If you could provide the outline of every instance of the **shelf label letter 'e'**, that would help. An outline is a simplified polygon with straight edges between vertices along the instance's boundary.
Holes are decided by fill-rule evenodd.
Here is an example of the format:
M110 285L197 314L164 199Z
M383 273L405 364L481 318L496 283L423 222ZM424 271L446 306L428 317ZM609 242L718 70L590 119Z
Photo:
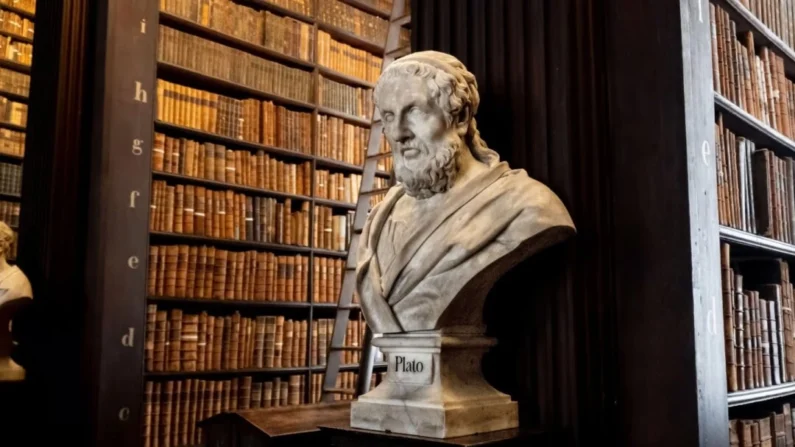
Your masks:
M136 81L135 83L136 85L135 100L143 103L147 103L147 99L148 99L147 93L142 87L142 85L140 81Z
M138 256L131 256L128 260L128 266L132 269L137 269L139 265L139 259L136 257Z
M127 407L122 407L118 414L119 420L124 421L125 421L129 420L130 414L130 409Z
M130 327L129 329L128 327L128 333L124 334L122 337L122 345L126 347L133 347L134 345L134 328Z

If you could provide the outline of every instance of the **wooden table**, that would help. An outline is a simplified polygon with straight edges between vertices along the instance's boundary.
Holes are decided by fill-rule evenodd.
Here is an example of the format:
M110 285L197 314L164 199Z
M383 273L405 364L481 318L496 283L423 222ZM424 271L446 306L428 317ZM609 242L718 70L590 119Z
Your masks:
M350 415L350 402L334 402L299 406L268 408L270 409L244 410L219 414L198 423L207 433L207 447L244 447L321 446L328 445L324 434L320 432L319 426L329 424L334 425L348 422Z
M356 429L350 427L349 420L328 424L321 424L320 429L327 439L327 446L340 447L498 447L534 447L559 446L564 444L552 441L554 436L551 432L547 431L520 428L454 438L442 439L437 439Z

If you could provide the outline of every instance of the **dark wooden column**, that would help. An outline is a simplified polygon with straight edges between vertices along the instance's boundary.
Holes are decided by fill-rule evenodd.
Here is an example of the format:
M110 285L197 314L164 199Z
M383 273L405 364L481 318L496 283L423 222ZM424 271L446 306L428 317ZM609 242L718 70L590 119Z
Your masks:
M413 49L436 49L456 55L476 74L483 102L477 118L484 140L515 167L522 168L559 194L571 213L579 232L573 240L523 264L494 287L486 319L501 343L484 364L489 380L519 400L523 425L549 424L570 430L573 444L712 446L728 444L720 295L717 212L716 208L708 0L671 2L623 0L421 0L413 2Z
M88 445L90 381L84 368L85 315L86 303L83 284L85 263L86 219L90 153L87 136L90 129L90 98L86 92L92 82L88 68L92 63L91 9L95 7L91 0L38 1L35 21L36 29L31 79L21 206L18 263L31 281L34 294L34 305L28 321L15 321L15 330L24 330L22 351L27 371L27 390L17 424L4 419L4 436L9 432L18 434L25 444L38 445L70 438L80 445Z
M716 446L728 444L726 390L721 297L718 227L714 157L714 124L708 0L665 2L645 0L611 0L607 9L607 44L612 165L615 238L615 268L619 345L619 391L621 438L624 445Z

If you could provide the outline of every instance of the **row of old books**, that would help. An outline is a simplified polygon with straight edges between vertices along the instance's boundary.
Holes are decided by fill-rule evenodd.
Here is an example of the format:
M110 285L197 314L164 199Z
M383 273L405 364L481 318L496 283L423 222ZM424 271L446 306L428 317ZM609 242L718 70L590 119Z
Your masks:
M314 212L315 224L313 234L313 247L330 250L341 251L346 251L353 233L354 210L344 210L342 214L336 214L333 208L322 206L315 206L315 214Z
M162 25L160 25L157 53L158 61L171 64L209 76L248 87L257 90L305 102L312 102L312 73L257 56L243 51Z
M36 7L36 0L0 0L0 6L5 5L10 6L27 12L35 15Z
M237 312L225 315L210 315L205 311L198 313L187 313L180 309L160 310L153 303L147 306L147 323L145 357L146 372L168 372L223 371L242 369L288 368L306 366L307 352L308 322L286 319L282 316L266 316L246 317ZM313 359L317 361L318 342L313 339Z
M318 136L316 155L322 157L333 159L360 166L364 164L371 129L348 123L341 119L336 117L318 114L316 131Z
M308 61L312 60L314 46L312 25L289 17L283 17L268 11L262 11L228 0L201 0L198 6L196 0L165 0L161 5L161 10L179 16L220 32L280 53Z
M25 150L25 139L26 135L25 133L9 129L4 129L0 128L0 153L14 156L23 157Z
M154 297L170 297L217 300L252 301L306 302L308 293L309 257L305 255L277 255L268 252L223 250L210 246L182 245L150 245L147 290L148 295ZM320 263L315 258L317 277L322 273ZM319 282L315 287L323 287Z
M18 196L21 194L22 173L22 165L0 162L0 194L4 194Z
M780 259L757 259L741 261L731 259L731 248L729 244L721 243L721 265L727 382L729 392L754 389L795 381L795 351L793 307L795 299L789 277L788 264Z
M5 68L0 67L0 92L7 92L17 94L26 97L29 95L30 79L29 75Z
M792 82L785 75L783 58L768 48L756 46L752 31L738 32L736 23L730 19L729 13L718 5L710 4L712 27L713 84L715 91L764 123L770 126L789 138L795 138L795 89Z
M336 173L325 170L317 170L315 173L315 197L351 203L355 203L358 198L362 175L358 174L350 174Z
M292 150L307 154L311 152L311 114L291 110L268 101L253 99L242 100L158 79L157 94L157 119L167 123L195 129L229 138Z
M322 390L325 377L325 373L316 373L311 375L310 403L315 403L320 402L322 395ZM335 388L341 388L355 390L358 382L358 373L349 371L347 372L339 372L336 381ZM373 372L371 375L369 391L373 389L385 380L385 373L381 372ZM350 397L346 395L334 394L335 400L342 400Z
M382 18L365 12L339 0L318 0L318 19L322 22L347 31L365 40L381 47L385 46L389 22Z
M178 245L150 245L147 288L147 295L154 297L171 297L216 300L256 301L307 302L309 265L309 257L304 255L277 255L268 252L223 250L210 246ZM312 300L316 303L335 303L339 297L345 259L315 256L312 268L313 280Z
M3 31L12 35L28 39L33 39L34 33L34 22L14 12L0 9L0 31Z
M17 41L15 38L7 36L0 36L0 59L4 59L28 66L32 65L33 45L28 43Z
M305 375L292 375L284 377L277 377L266 381L254 380L251 375L222 380L205 380L193 379L154 381L145 381L143 436L145 447L175 447L191 445L202 445L206 440L205 433L196 423L220 413L240 410L298 405L305 403Z
M297 368L308 366L322 366L326 364L334 325L334 319L315 319L309 324L307 320L288 319L281 315L274 315L247 317L237 311L233 313L212 315L205 311L194 313L185 312L181 309L160 309L154 304L148 304L147 309L147 323L145 349L145 367L147 372L182 372L231 371L243 369L264 369ZM343 346L357 348L361 346L366 326L364 320L349 320L343 338ZM342 360L344 364L352 364L360 361L361 353L346 351Z
M317 63L341 73L373 83L375 83L380 75L383 58L369 52L335 40L329 33L319 30L318 33L318 50Z
M0 200L0 221L4 222L11 227L15 227L19 225L20 206L19 202L12 202L8 201Z
M769 29L774 33L786 44L791 48L795 48L795 4L790 0L737 0L742 4L754 15Z
M390 172L393 168L393 158L390 156L386 157L382 157L378 160L377 167L378 170L386 172Z
M792 412L790 403L783 403L780 411L773 411L762 417L748 418L733 418L729 422L730 447L757 447L765 446L774 447L790 447L794 445L795 434L793 430L795 420Z
M311 162L292 163L279 160L262 150L257 150L255 154L248 150L232 150L221 144L201 143L191 139L170 137L162 133L155 133L155 141L152 153L152 171L177 174L235 185L239 185L296 195L309 195L311 188Z
M795 163L791 157L781 157L771 150L757 147L752 140L737 135L724 126L722 114L716 123L717 161L719 220L721 224L789 243L795 243Z
M24 127L27 125L28 107L26 104L12 100L0 95L0 122L18 125Z
M154 231L201 236L223 239L302 246L309 246L309 221L310 203L306 201L296 203L298 209L294 209L292 199L279 200L271 197L250 196L230 190L219 190L191 185L172 185L162 180L153 180L151 197L150 230Z
M332 80L320 75L320 80L318 104L322 106L340 111L344 113L366 119L370 119L373 112L372 89L352 86Z

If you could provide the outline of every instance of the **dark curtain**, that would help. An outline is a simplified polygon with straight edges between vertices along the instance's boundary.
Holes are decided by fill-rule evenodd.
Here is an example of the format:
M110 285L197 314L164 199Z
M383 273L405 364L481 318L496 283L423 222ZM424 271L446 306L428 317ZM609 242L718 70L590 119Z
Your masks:
M523 263L496 284L487 303L486 318L490 333L499 338L499 345L484 359L484 371L490 382L519 401L522 426L542 425L565 430L569 445L600 440L614 446L613 427L615 416L614 329L615 308L608 271L610 263L610 188L604 130L606 117L600 50L602 12L589 0L413 0L412 5L412 51L431 49L447 52L459 58L477 77L482 102L476 118L484 140L515 168L525 168L530 176L550 186L566 204L579 231L575 238Z

